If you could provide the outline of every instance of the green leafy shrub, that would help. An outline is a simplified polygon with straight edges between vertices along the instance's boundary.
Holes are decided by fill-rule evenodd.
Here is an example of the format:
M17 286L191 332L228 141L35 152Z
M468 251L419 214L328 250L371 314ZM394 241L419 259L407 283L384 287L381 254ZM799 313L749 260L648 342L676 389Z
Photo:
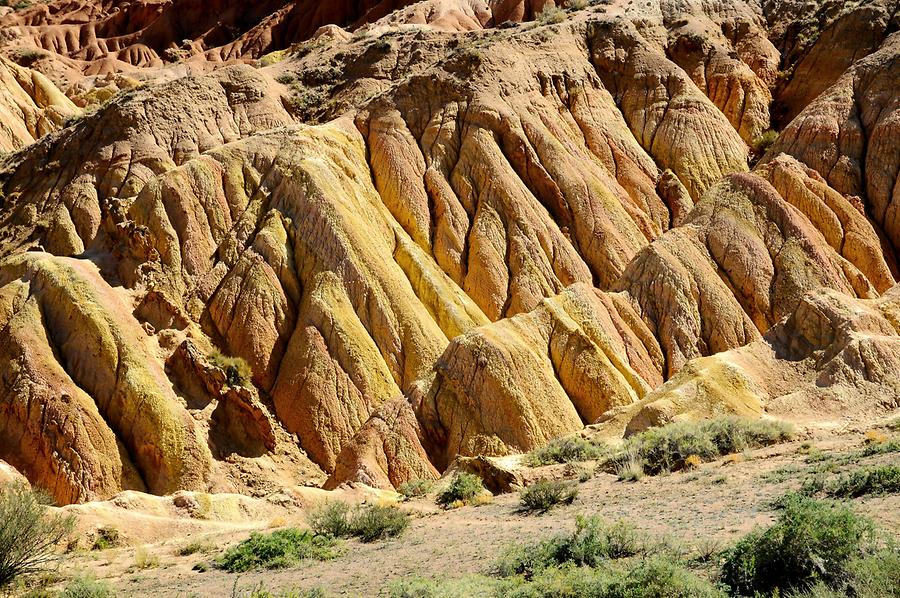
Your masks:
M783 509L776 523L767 529L754 531L743 538L727 554L722 573L722 581L738 595L751 596L755 594L806 588L818 582L834 587L848 578L848 562L859 556L866 541L872 538L872 526L868 521L856 515L846 507L817 501L795 494L786 496L782 503Z
M370 542L384 538L397 536L405 530L409 523L409 515L392 505L369 505L356 511L351 521L351 532L353 536L357 537L364 542Z
M388 584L386 593L389 598L488 598L496 595L497 581L483 576L476 575L453 580L433 580L421 578L414 578L399 580Z
M547 512L555 506L561 504L571 504L577 496L578 488L574 484L557 481L541 480L529 486L520 492L520 501L522 510L529 512Z
M18 579L41 572L58 560L59 556L56 551L56 546L71 535L74 525L74 518L48 514L47 509L48 498L33 491L24 483L11 483L4 486L0 492L0 588L6 587Z
M623 521L610 524L597 517L580 517L576 518L576 529L570 534L560 535L534 544L516 545L509 548L494 565L492 571L501 578L519 575L529 578L547 568L568 564L579 566L597 567L607 561L635 556L646 552L647 548L639 532L631 525Z
M289 567L304 559L327 560L337 557L338 553L334 539L294 528L286 528L267 534L253 532L248 539L229 549L214 563L217 567L229 572L243 572L255 569L272 569Z
M526 464L533 467L557 463L569 463L596 460L606 455L608 451L605 447L576 436L553 439L546 445L530 452L526 458Z
M456 504L466 504L485 491L482 481L478 476L464 472L455 474L447 488L440 492L436 498L437 504L446 508Z
M336 538L346 537L350 535L351 530L350 515L351 509L350 505L342 501L329 501L323 503L311 510L307 517L307 522L314 533L321 536Z
M700 578L680 563L670 558L655 556L625 564L618 564L598 568L568 567L547 569L530 580L511 580L496 594L505 598L659 598L725 598L725 593L709 582Z
M79 577L69 582L59 595L59 598L112 598L115 594L109 586L109 585L92 577Z
M213 365L221 369L225 372L227 383L231 386L240 386L248 384L251 381L253 373L251 367L243 358L227 356L217 350L215 350L207 356L209 362Z
M347 504L339 501L326 503L311 512L308 518L311 527L317 535L334 538L349 537L357 537L366 543L384 538L397 536L405 530L409 523L409 515L392 505L379 505L375 504L365 505L353 509Z
M788 440L794 434L789 424L767 420L756 420L734 417L725 417L711 420L679 422L660 427L651 428L629 438L620 450L607 462L617 471L630 461L643 460L643 471L651 475L683 469L686 459L694 455L705 463L723 456Z
M894 439L883 442L875 442L867 444L860 452L860 457L865 457L890 453L900 452L900 440Z
M825 492L832 497L847 498L859 497L865 495L876 495L900 492L900 466L890 465L881 465L877 466L864 466L823 485Z
M422 479L406 481L398 487L397 491L407 499L424 496L431 490L434 484L432 480Z

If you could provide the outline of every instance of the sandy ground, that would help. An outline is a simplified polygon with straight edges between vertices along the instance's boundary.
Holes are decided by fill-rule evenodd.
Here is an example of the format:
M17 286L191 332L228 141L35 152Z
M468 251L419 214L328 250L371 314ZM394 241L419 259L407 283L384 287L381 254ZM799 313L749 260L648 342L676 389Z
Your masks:
M100 551L81 550L70 554L60 569L64 578L89 573L110 583L121 596L231 596L235 586L246 591L261 584L271 591L321 587L334 596L376 596L391 581L408 576L455 577L484 571L507 544L535 540L572 528L577 514L596 514L610 520L625 519L651 534L671 536L690 548L713 541L725 546L758 525L765 525L773 519L772 499L799 486L805 473L815 465L805 463L809 448L843 454L860 449L866 439L861 431L787 443L739 455L736 462L716 461L694 471L647 478L635 483L618 482L614 475L600 473L581 485L577 501L540 516L520 514L517 494L498 495L490 504L444 511L434 506L433 497L418 498L403 505L415 518L401 538L369 544L349 540L344 555L330 562L309 561L291 569L234 575L211 569L205 573L191 570L199 562L209 562L222 549L245 538L250 530L304 524L304 508L320 496L304 494L291 506L284 507L285 500L268 502L268 508L244 509L246 521L219 521L170 518L160 515L142 530L136 519L121 519L132 546ZM900 535L900 495L854 499L853 508L875 520L881 528ZM178 557L178 548L199 539L213 546L209 553ZM111 524L115 511L87 508L81 517ZM900 461L899 453L864 458L851 466ZM565 466L549 466L533 473L550 477L564 476ZM159 563L143 570L135 564L149 556ZM376 500L358 491L343 495L352 500Z

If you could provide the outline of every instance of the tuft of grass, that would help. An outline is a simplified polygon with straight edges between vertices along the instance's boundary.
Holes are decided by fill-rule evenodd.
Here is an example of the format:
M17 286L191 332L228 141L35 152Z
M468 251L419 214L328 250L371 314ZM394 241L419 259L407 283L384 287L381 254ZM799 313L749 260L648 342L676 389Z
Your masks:
M609 452L606 447L576 436L569 436L552 440L546 445L530 452L525 459L526 464L533 467L557 463L570 463L597 460L605 456Z
M728 552L722 570L722 580L736 595L749 596L804 589L818 582L834 587L845 581L849 575L847 567L852 558L861 556L865 544L872 539L873 527L869 521L856 515L847 507L813 500L796 494L789 494L781 502L782 510L776 523L767 529L754 531L743 538Z
M273 569L290 567L305 559L330 560L339 555L335 539L295 528L286 528L267 534L255 532L246 540L230 548L215 562L215 566L228 572L237 573L258 569Z
M251 367L243 358L227 356L216 349L207 356L208 361L225 372L227 384L231 386L245 386L251 381L253 373Z
M900 492L900 466L892 465L878 465L861 467L826 484L823 491L830 496L840 498L854 498L866 495L880 495Z
M309 512L307 516L307 522L314 533L321 536L336 538L346 537L350 535L351 529L350 518L351 506L345 502L341 501L329 501L321 504Z
M409 524L409 515L395 506L374 504L364 505L353 509L344 502L327 502L309 513L308 521L316 535L333 538L356 537L365 542L369 542L401 534Z
M617 464L615 473L620 481L637 481L643 478L645 474L645 463L643 458L637 451L631 451L624 456Z
M238 586L239 578L234 581L231 594L232 598L326 598L325 590L318 588L303 590L296 589L273 591L268 589L262 581L254 586L250 586L246 588L242 588Z
M286 85L291 85L297 81L297 75L292 72L283 72L274 79L279 83Z
M456 504L469 504L480 495L486 492L481 479L475 475L463 472L455 474L447 488L440 492L436 498L436 503L445 508L449 508Z
M112 526L103 526L97 530L95 539L91 549L94 550L105 550L116 547L121 546L121 536L118 530Z
M144 570L145 569L150 569L159 567L160 563L159 557L149 552L147 548L143 546L137 548L135 553L134 566L138 569Z
M578 492L577 486L571 483L545 480L541 480L520 491L520 502L522 511L544 513L556 506L562 504L571 504L577 496Z
M536 19L541 25L555 24L563 22L568 18L567 13L562 9L554 5L547 5L540 13L536 15Z
M203 541L193 541L177 549L176 554L179 556L190 556L198 553L205 554L211 552L214 548L213 544Z
M417 577L398 580L388 584L385 593L388 598L490 598L497 595L499 587L498 581L478 574L457 579L439 579L435 580Z
M115 594L108 584L91 577L83 576L76 578L69 582L63 590L58 594L58 598L113 598Z
M421 479L406 481L398 487L397 490L406 500L413 498L425 496L432 488L434 484L433 480Z

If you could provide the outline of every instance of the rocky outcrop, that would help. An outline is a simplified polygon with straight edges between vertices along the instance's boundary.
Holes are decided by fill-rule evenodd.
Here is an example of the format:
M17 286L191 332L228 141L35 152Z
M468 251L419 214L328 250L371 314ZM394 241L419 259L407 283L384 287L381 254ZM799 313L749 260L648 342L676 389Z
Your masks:
M3 331L9 364L21 364L3 374L3 396L6 451L12 463L52 492L60 503L106 496L124 488L146 486L151 492L166 493L181 488L204 488L211 467L209 451L200 438L194 422L178 402L159 362L145 358L152 351L143 332L115 292L86 262L40 254L25 254L6 259L0 267L0 282L4 291L7 319Z
M421 444L419 424L411 405L404 399L396 399L387 402L377 409L338 455L334 471L324 486L328 490L350 481L360 482L376 488L395 488L407 481L437 479L439 475Z
M634 258L617 286L632 297L660 343L666 358L666 377L672 376L690 359L735 348L753 341L791 311L805 292L822 286L835 289L853 296L872 297L878 293L872 284L854 264L841 257L806 217L780 195L768 182L754 174L738 174L727 177L708 191L685 220L683 225L665 234ZM861 264L868 266L865 255L859 256Z
M67 119L80 113L79 109L49 80L43 75L30 69L21 67L0 56L0 152L10 152L32 143L39 138L61 128Z
M454 455L505 454L509 451L527 451L556 437L579 430L613 407L636 402L661 381L662 356L655 340L637 314L622 297L599 292L586 285L574 285L558 296L544 300L535 310L472 331L453 340L435 366L437 377L418 410L437 465L444 468Z
M862 198L865 211L884 233L895 252L900 245L900 202L897 183L900 166L900 152L897 147L897 132L900 101L896 91L900 75L900 35L894 34L888 38L880 49L857 62L829 88L798 115L780 136L772 151L788 153L819 173L831 188L842 194Z
M778 85L773 116L784 125L788 124L808 105L834 83L858 60L877 50L891 31L895 30L900 23L897 16L899 7L896 0L876 0L860 3L852 3L835 0L818 0L812 3L795 1L767 0L761 3L770 28L771 38L781 53L781 79Z
M629 432L687 417L705 417L712 413L735 413L748 416L769 415L777 418L818 424L868 419L890 413L899 407L900 386L896 376L900 363L900 287L895 287L878 299L854 299L834 290L807 293L787 319L772 329L764 338L744 347L691 361L678 374L639 403L606 415L601 427Z
M84 78L69 89L89 114L4 159L0 173L0 383L0 456L63 502L93 500L130 488L159 493L185 489L265 494L288 484L359 482L385 488L414 479L434 479L456 459L474 469L492 464L481 457L523 451L598 422L622 433L676 418L719 412L813 414L816 394L790 395L778 390L815 379L862 413L890 383L883 373L895 365L890 330L897 272L893 190L898 167L893 146L897 37L890 37L831 81L807 104L762 159L772 97L786 99L782 59L802 64L805 54L778 56L792 34L771 9L756 2L601 3L521 25L551 2L427 1L389 12L404 3L260 3L244 6L191 2L116 5L80 0L5 14L9 47L53 46L53 54L38 67L130 72ZM213 65L271 52L253 64ZM158 68L170 53L187 61ZM174 24L192 38L171 40Z

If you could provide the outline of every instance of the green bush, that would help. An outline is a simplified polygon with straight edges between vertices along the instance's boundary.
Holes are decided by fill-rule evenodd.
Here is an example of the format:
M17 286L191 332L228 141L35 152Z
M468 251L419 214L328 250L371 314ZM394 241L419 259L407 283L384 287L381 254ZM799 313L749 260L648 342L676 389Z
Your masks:
M545 513L555 506L561 504L571 504L577 496L578 488L574 484L556 481L541 480L529 486L520 492L520 500L522 511Z
M526 458L526 464L533 467L557 463L572 463L599 459L607 453L607 448L576 436L554 439L544 446L530 452Z
M553 24L560 23L566 20L567 16L566 12L562 9L553 5L546 5L542 12L536 15L537 21L542 24Z
M900 548L894 547L893 548L883 549L872 554L852 559L848 566L850 578L844 591L846 595L858 598L900 598Z
M623 520L610 525L597 517L580 517L576 518L576 528L571 534L561 535L533 544L511 546L494 565L492 571L501 578L519 575L529 578L547 568L569 564L580 566L596 567L608 561L644 554L647 550L639 532L631 525Z
M311 510L307 516L307 522L314 533L321 536L336 538L346 537L350 535L351 529L350 519L351 509L350 505L342 501L329 501L323 503Z
M695 455L705 462L713 460L725 455L786 441L792 436L793 430L788 424L767 420L756 420L734 417L726 417L711 420L679 422L656 428L651 428L627 439L621 450L608 461L615 470L620 469L630 461L641 458L644 472L651 475L682 469L688 457Z
M351 521L351 534L364 542L370 542L384 538L397 536L405 530L409 523L409 515L392 505L369 505L356 511Z
M754 140L752 149L757 156L762 156L775 142L779 136L778 132L770 129L761 134L758 138Z
M325 598L326 594L321 588L315 588L307 590L288 590L272 591L265 587L264 583L260 582L254 586L250 586L246 588L242 588L238 586L239 577L234 583L231 594L232 598Z
M253 372L250 366L243 358L227 356L217 350L215 350L207 356L209 362L225 372L227 384L231 386L238 386L247 385L252 379Z
M860 452L860 456L865 457L896 452L900 452L900 440L893 439L885 442L881 442L871 443L864 447Z
M112 598L115 594L106 582L99 581L91 577L78 577L67 584L64 590L58 594L59 598Z
M289 567L304 559L329 560L339 555L334 539L294 528L286 528L267 534L253 532L248 539L229 549L214 563L217 567L229 572L244 572L254 569L272 569Z
M751 596L755 594L806 588L818 582L833 587L847 580L849 562L860 555L865 542L871 538L872 526L868 521L856 515L847 507L816 501L793 493L781 502L783 509L776 523L767 529L754 531L739 541L727 554L722 573L722 581L737 594Z
M485 491L482 481L478 476L464 472L455 474L447 488L440 492L436 498L437 504L446 508L458 503L468 503L477 496Z
M507 598L725 598L725 593L707 581L702 579L675 560L658 556L632 562L625 565L616 565L597 568L568 567L548 569L529 580L510 580L496 595Z
M400 485L396 490L407 499L424 496L430 491L434 484L432 480L422 479L408 481Z
M900 466L891 465L885 466L864 466L823 485L825 492L832 497L847 498L859 497L865 495L876 495L900 492Z
M6 587L18 579L41 572L58 560L59 556L55 548L72 533L75 518L52 515L47 512L47 497L34 492L25 483L9 483L0 490L0 588Z
M119 546L121 543L121 539L119 531L114 526L103 526L97 530L95 539L91 549L94 550L105 550Z
M469 576L464 578L449 580L434 580L419 578L414 578L399 580L388 584L386 593L389 598L488 598L496 595L497 581L483 576Z
M308 518L311 527L317 535L333 538L357 537L366 543L384 538L397 536L405 530L409 523L409 515L392 505L379 505L375 504L365 505L352 509L348 504L339 501L326 503L311 512Z

